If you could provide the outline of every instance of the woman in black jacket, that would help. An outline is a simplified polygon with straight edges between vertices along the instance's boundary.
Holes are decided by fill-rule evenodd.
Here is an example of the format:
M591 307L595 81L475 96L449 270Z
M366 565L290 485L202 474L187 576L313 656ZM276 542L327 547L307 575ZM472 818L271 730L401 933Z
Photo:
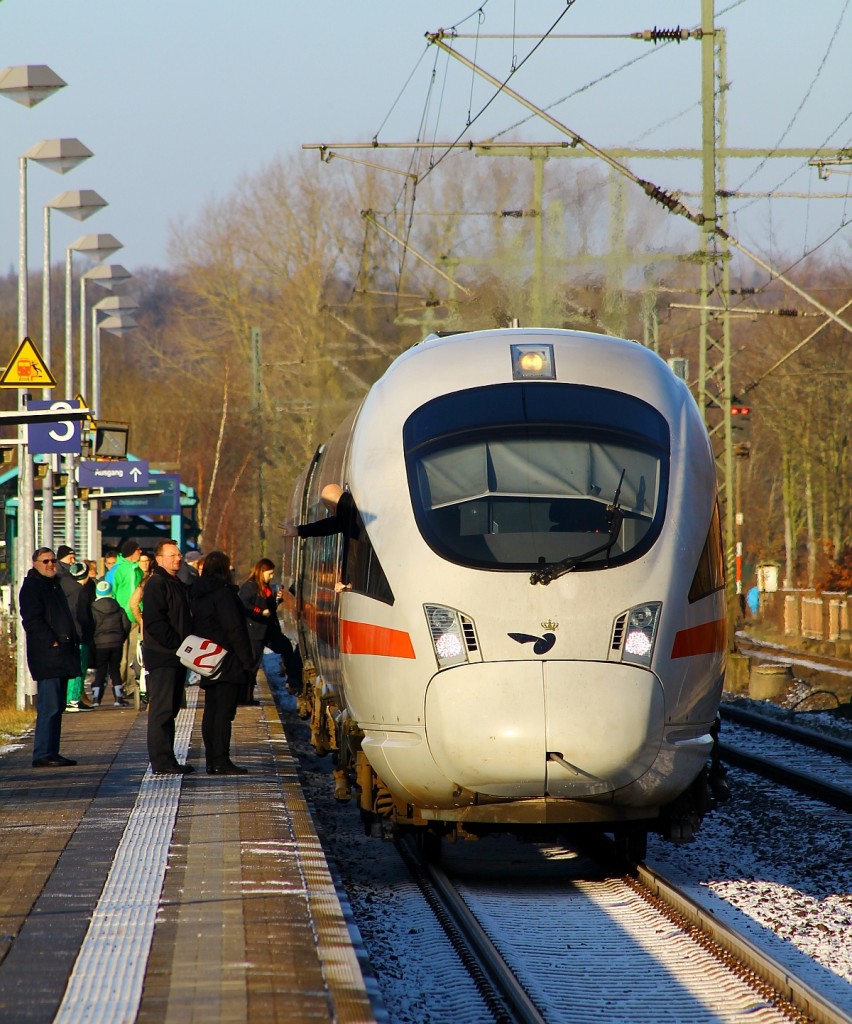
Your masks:
M281 633L277 617L277 602L271 588L271 582L274 575L274 565L268 558L261 558L254 566L251 573L239 586L239 597L244 607L253 655L254 673L246 690L240 697L240 703L256 704L254 697L254 680L262 659L264 649L269 643L271 635L276 632Z
M208 774L245 774L247 769L234 765L230 759L231 726L241 692L245 691L248 681L253 679L254 665L245 612L232 579L230 556L223 551L211 551L205 558L201 575L194 584L190 596L194 634L217 643L228 652L223 673L215 680L201 678L200 685L205 689L205 705L202 720L202 736L205 748Z

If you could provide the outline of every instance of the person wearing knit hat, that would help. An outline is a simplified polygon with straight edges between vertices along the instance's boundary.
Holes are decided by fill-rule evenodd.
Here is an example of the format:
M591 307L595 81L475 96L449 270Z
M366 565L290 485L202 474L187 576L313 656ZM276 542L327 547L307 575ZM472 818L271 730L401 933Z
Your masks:
M139 671L134 662L139 636L139 623L130 603L130 599L141 581L143 574L139 561L142 550L137 540L130 538L122 541L115 566L110 571L106 578L112 585L114 598L122 609L130 625L121 656L121 676L125 695L136 691L138 681Z
M192 586L199 578L203 563L203 557L199 551L192 549L184 553L177 575L179 580L188 586Z
M87 568L84 563L74 561L72 549L64 545L57 550L65 552L66 561L57 563L56 577L65 596L74 622L77 642L80 646L81 673L69 678L67 687L65 711L70 713L91 710L91 705L86 701L84 693L84 683L88 664L84 620L88 603L83 587L86 580Z
M75 550L64 543L57 548L57 557L58 563L62 563L69 564L75 561Z
M99 706L102 701L108 672L113 689L115 707L127 707L128 703L124 698L124 693L121 674L121 657L128 630L127 619L121 607L113 596L113 586L106 580L101 580L96 585L96 596L91 608L94 630L93 634L95 654L95 677L92 685L94 706Z

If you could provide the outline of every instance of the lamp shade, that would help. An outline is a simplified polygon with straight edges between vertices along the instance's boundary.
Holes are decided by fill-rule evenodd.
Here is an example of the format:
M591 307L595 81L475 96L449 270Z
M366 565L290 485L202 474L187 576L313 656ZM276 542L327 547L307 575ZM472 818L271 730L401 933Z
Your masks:
M0 93L27 107L32 107L68 84L45 65L27 65L8 67L0 71Z
M100 264L83 273L82 277L95 282L102 287L110 289L134 276L122 266L117 264Z
M119 334L134 330L138 326L136 320L128 314L124 312L109 316L100 322L98 328L101 333L106 332L115 334Z
M57 196L46 205L51 209L56 209L77 220L83 221L108 205L107 201L102 198L96 191L88 189L65 191Z
M93 155L92 151L77 139L62 138L42 141L23 154L26 159L35 161L58 173L63 174L68 172Z
M81 237L69 246L71 250L82 253L99 262L124 246L112 234L92 234Z
M128 295L110 295L96 303L93 308L101 313L112 315L117 314L131 314L139 309L138 299L134 296Z

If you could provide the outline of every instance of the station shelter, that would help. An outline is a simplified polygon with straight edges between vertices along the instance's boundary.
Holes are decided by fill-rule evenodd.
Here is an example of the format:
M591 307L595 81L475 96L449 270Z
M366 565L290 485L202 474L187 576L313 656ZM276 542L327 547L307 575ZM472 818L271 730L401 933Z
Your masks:
M82 498L82 508L88 512L75 523L75 550L79 557L99 560L107 549L120 547L124 540L134 538L145 550L152 550L160 540L173 538L183 550L196 545L200 530L197 518L198 499L193 488L181 483L178 475L151 466L149 490L161 493L134 497L124 490L121 497L110 498L108 493ZM14 562L18 532L17 465L0 475L0 612L11 611L11 581L17 578ZM46 543L55 547L65 540L65 491L54 493L54 538L42 537L41 494L36 488L36 536L38 544ZM99 537L99 550L90 551L88 537ZM96 530L87 529L92 516L96 522ZM128 453L127 459L138 458Z

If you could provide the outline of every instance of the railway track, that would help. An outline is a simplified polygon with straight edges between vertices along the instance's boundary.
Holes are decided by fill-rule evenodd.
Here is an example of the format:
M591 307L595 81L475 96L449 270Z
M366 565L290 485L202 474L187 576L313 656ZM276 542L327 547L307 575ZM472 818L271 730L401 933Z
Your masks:
M401 854L476 981L493 1020L533 1024L617 1020L639 1024L686 1020L699 1024L740 1020L744 1015L761 1024L779 1021L816 1021L820 1024L849 1024L850 1016L664 879L659 872L640 864L634 876L606 877L600 869L570 850L541 850L542 864L531 858L527 867L486 878L475 862L451 864L448 872L422 858L412 843L399 843Z
M793 666L796 676L809 681L822 675L846 678L852 677L852 665L850 661L833 657L814 651L790 648L754 639L743 633L737 633L736 644L738 652L768 663L788 663Z
M843 811L852 812L852 743L727 704L722 706L721 713L725 721L719 751L724 761L827 803Z

